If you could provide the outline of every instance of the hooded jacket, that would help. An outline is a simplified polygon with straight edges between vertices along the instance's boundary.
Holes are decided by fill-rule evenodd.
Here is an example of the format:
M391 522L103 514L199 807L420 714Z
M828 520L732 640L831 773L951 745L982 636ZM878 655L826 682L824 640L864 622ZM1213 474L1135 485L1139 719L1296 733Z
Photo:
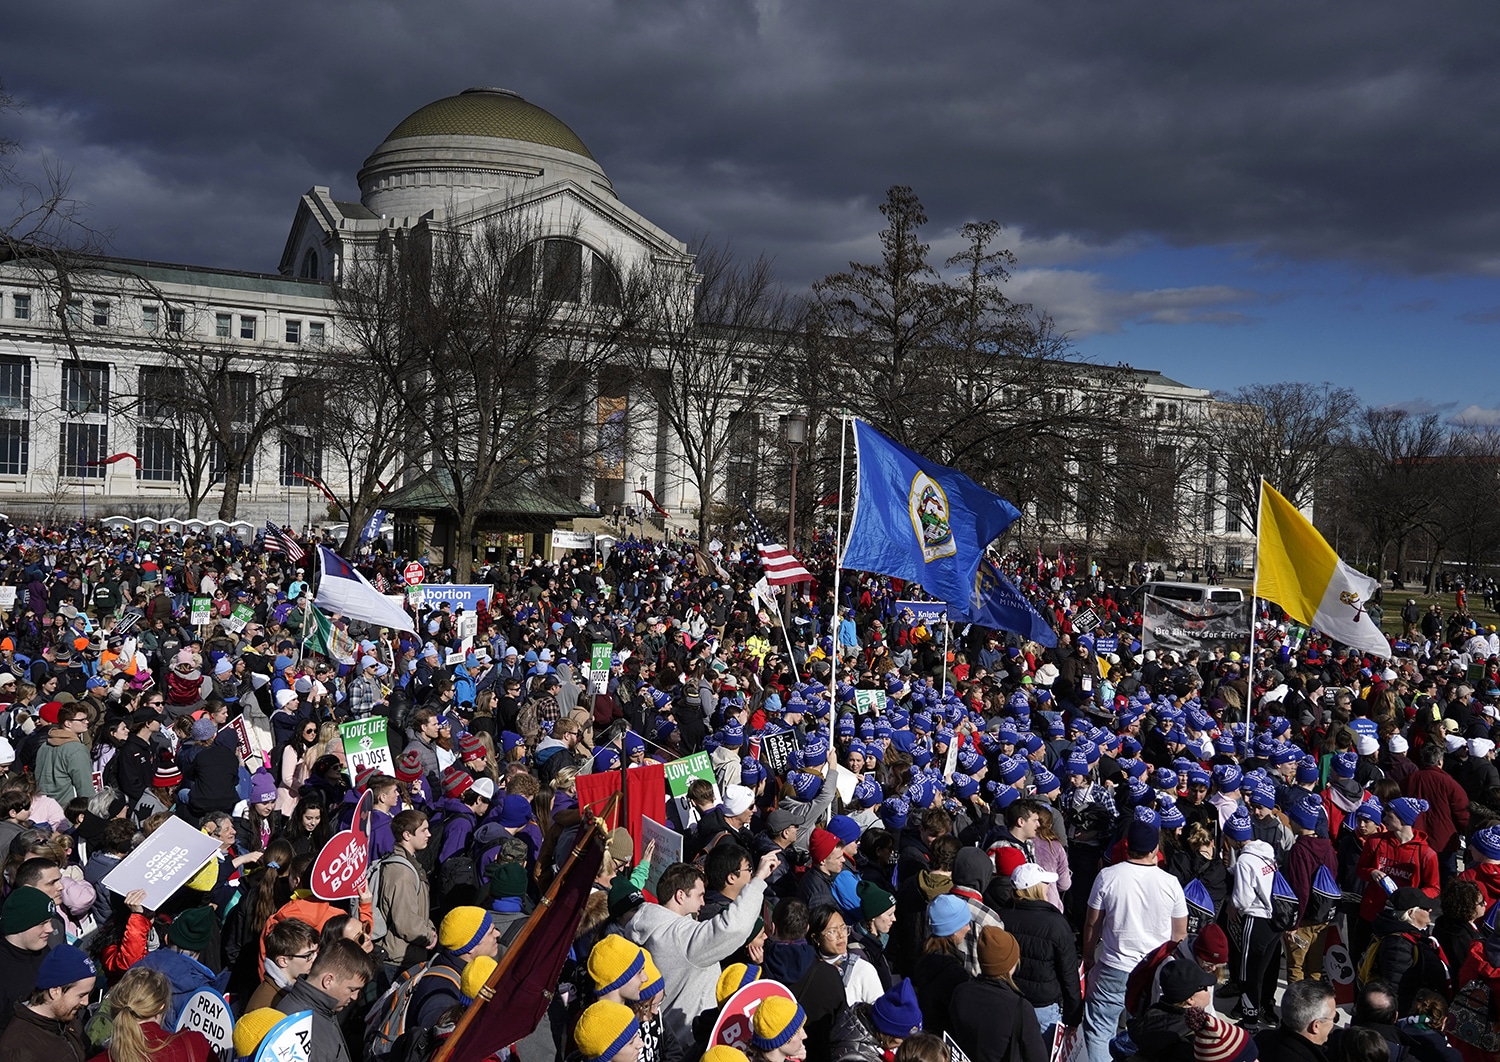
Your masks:
M92 796L95 790L92 779L92 762L88 750L81 740L64 726L55 726L49 730L45 744L37 752L35 767L36 786L39 791L65 805L76 796Z
M1432 849L1438 853L1458 852L1460 835L1467 831L1470 816L1469 797L1461 785L1441 767L1421 768L1406 780L1403 787L1406 796L1427 800L1429 809L1421 816L1420 824L1426 832Z
M136 964L165 974L172 985L173 995L162 1020L166 1027L175 1028L182 1007L193 993L204 987L212 987L223 993L227 987L230 973L227 969L217 975L202 963L188 955L168 948L161 948L142 957Z
M1486 910L1500 899L1500 862L1482 864L1465 870L1458 875L1458 879L1473 882L1480 890Z
M1078 974L1079 957L1071 925L1063 914L1045 900L1017 899L1013 907L1003 912L1005 927L1018 941L1021 958L1013 979L1024 997L1036 1008L1060 1003L1063 1025L1076 1026L1082 1021L1083 1005Z
M63 1022L37 1013L23 1003L16 1003L12 1018L0 1040L0 1051L14 1062L83 1062L88 1056L82 1033L82 1024L79 1017L70 1022Z
M1276 871L1276 853L1270 844L1260 840L1251 840L1243 846L1232 870L1231 904L1242 916L1271 917L1271 893Z
M1374 921L1386 904L1388 895L1383 887L1373 882L1371 876L1378 869L1393 878L1398 886L1407 885L1421 889L1436 899L1440 889L1437 856L1423 831L1415 831L1412 840L1402 843L1391 832L1385 831L1370 838L1366 843L1359 862L1357 876L1364 889L1359 915L1367 921Z
M339 1022L333 999L303 977L295 983L282 998L277 1009L289 1014L304 1010L310 1011L312 1016L312 1039L310 1057L318 1062L353 1062Z
M1397 1012L1409 1011L1418 992L1423 988L1429 988L1448 997L1450 971L1447 957L1428 931L1420 930L1384 909L1374 923L1375 977L1397 986Z
M715 990L721 962L739 950L746 942L760 913L766 883L752 878L728 908L709 922L699 922L650 903L636 910L626 926L626 938L647 949L666 980L661 1007L665 1030L684 1048L691 1046L691 1021L701 1012L716 1005Z

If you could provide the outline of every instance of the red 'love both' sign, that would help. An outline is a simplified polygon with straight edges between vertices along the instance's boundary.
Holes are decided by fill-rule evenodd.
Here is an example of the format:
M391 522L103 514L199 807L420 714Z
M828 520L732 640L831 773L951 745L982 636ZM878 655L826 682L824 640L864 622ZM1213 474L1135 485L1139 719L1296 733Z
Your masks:
M316 897L325 901L333 901L357 898L366 886L370 847L370 821L372 809L372 796L368 791L360 797L350 828L334 835L322 848L311 869L309 886Z

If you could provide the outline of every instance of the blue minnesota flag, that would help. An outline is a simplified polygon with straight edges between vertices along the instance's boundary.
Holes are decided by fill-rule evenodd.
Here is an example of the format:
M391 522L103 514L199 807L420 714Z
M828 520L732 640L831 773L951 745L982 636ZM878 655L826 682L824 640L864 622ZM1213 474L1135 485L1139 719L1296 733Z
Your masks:
M1031 605L991 559L985 557L979 565L967 609L961 609L950 602L949 615L953 621L972 623L984 627L1013 632L1047 647L1055 647L1057 643L1056 633L1050 625Z
M956 470L934 463L889 439L857 419L854 423L858 469L858 487L849 536L841 564L844 568L873 572L920 583L931 596L953 603L969 601L973 592L975 577L986 546L1008 528L1020 514L1015 507Z

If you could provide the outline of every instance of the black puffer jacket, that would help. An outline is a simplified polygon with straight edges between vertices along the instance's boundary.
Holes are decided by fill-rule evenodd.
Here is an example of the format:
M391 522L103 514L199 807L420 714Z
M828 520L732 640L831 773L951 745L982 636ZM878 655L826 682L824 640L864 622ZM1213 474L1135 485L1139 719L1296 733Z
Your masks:
M831 1036L830 1055L833 1062L883 1062L884 1056L870 1018L870 1004L858 1004L841 1012L836 1019Z
M1014 935L1019 945L1022 960L1012 977L1023 996L1035 1007L1044 1007L1057 1003L1061 1004L1063 1025L1075 1026L1082 1021L1083 1007L1078 974L1079 960L1072 929L1066 917L1048 902L1039 900L1017 899L1012 907L1000 912L1007 931Z

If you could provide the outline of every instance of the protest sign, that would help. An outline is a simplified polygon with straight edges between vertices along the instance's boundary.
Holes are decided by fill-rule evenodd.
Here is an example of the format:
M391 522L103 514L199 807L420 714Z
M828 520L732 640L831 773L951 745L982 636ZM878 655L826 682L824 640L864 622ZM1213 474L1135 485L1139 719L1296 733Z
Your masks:
M310 1062L312 1055L312 1011L297 1012L281 1020L267 1033L254 1057L254 1062Z
M656 846L653 852L644 889L654 895L656 886L664 870L674 863L683 861L684 843L683 835L647 816L642 816L640 844L642 851L654 841Z
M221 845L216 837L205 835L180 818L172 817L167 819L103 879L103 885L122 897L137 889L146 890L143 907L154 911L218 854Z
M771 772L778 775L784 774L791 753L797 746L795 735L788 731L764 736L762 741L761 758Z
M709 1039L710 1045L727 1045L743 1051L749 1047L752 1033L751 1024L755 1011L765 999L779 997L795 1002L793 995L786 986L772 979L760 979L740 989L726 1001Z
M883 694L878 690L870 690L856 689L853 697L857 714L867 714L876 712L880 707L883 701Z
M1098 637L1095 642L1095 653L1102 656L1118 652L1119 640L1117 636Z
M249 623L253 621L254 613L253 608L243 605L239 605L221 622L225 629L233 633L241 633Z
M466 612L457 616L456 631L461 640L468 640L466 644L471 645L478 632L478 618L477 614Z
M846 804L853 799L854 792L860 780L860 776L840 765L834 763L833 767L835 788L840 799Z
M461 609L467 613L476 613L482 603L487 609L490 602L493 588L488 584L437 584L425 583L408 589L413 602L428 608L438 608L446 601L455 612Z
M664 764L664 772L669 793L675 797L681 797L686 795L688 787L694 779L702 778L715 785L717 794L717 784L708 753L700 751L689 756Z
M212 1047L215 1058L226 1061L235 1058L233 1039L234 1018L225 997L213 988L203 988L193 993L182 1006L175 1029L178 1033L187 1030L197 1031L207 1039Z
M248 726L243 716L238 716L218 731L222 733L226 730L233 731L235 735L238 755L243 762L252 755L253 751L249 736Z
M951 778L957 768L958 753L961 742L956 736L948 745L945 762L943 769L943 776Z
M319 899L330 902L358 897L365 887L369 853L368 819L372 796L368 791L360 798L350 829L341 831L333 836L319 853L309 874L309 885L314 895Z
M925 625L941 620L946 616L947 608L946 602L938 601L897 600L894 604L895 611L898 616L904 610L911 611L916 622Z
M592 644L589 675L589 690L595 694L607 692L611 667L612 647L609 643L596 643Z
M1141 643L1144 649L1183 651L1248 643L1251 627L1251 606L1249 602L1192 602L1162 599L1149 594L1144 597Z
M1085 608L1074 615L1072 619L1072 626L1077 633L1085 634L1097 629L1101 624L1100 618L1092 608Z
M355 781L360 771L367 766L383 774L394 775L394 760L389 746L386 717L374 716L341 724L339 728L346 759L346 769L351 781Z
M593 533L559 530L554 530L551 534L552 549L572 549L591 550L594 546L594 537Z
M7 613L13 611L16 602L17 590L16 586L0 586L0 611Z
M943 1034L943 1040L948 1049L950 1062L971 1062L969 1056L961 1049L946 1030Z
M210 597L194 597L191 602L190 623L195 626L209 623L212 615L211 601Z

